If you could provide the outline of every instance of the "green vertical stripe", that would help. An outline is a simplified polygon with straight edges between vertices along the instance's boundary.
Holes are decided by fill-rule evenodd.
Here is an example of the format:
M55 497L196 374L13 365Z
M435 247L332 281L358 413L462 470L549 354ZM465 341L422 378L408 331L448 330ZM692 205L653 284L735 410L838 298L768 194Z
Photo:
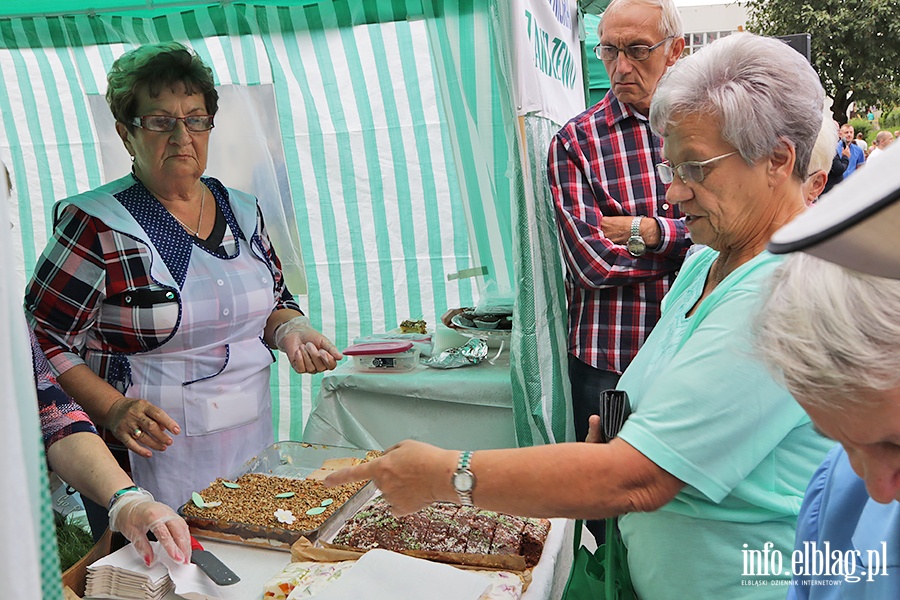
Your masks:
M235 57L231 42L231 38L226 35L225 28L219 29L215 26L217 21L214 17L213 13L221 13L221 7L211 7L199 14L192 12L191 17L193 24L189 29L197 31L192 36L205 39L219 35L218 44L221 48L229 74L229 80L234 83L238 84L244 81L258 83L258 80L248 79L242 78L238 71L238 66ZM209 31L204 34L204 26Z
M146 20L142 19L131 19L130 22L133 27L133 33L134 37L132 38L138 45L142 45L152 43L153 40L148 33Z
M286 165L299 165L298 149L294 141L294 113L292 109L291 97L287 85L287 78L275 51L273 39L280 38L281 34L277 29L273 31L269 26L268 11L264 8L259 8L248 13L244 7L238 7L235 15L239 23L244 22L249 30L256 24L268 53L273 58L269 62L272 69L276 103L281 129ZM314 249L307 225L308 217L304 195L300 192L305 188L301 170L288 168L288 174L294 200L294 209L298 220L300 241L306 257L313 257ZM277 422L281 422L285 416L290 419L291 439L301 439L303 433L295 434L295 423L302 420L302 410L298 410L300 418L294 418L294 409L302 407L303 393L302 383L298 377L291 377L289 385L289 400L290 414L282 415L278 404ZM314 262L310 260L306 276L309 283L309 303L321 305L318 295L318 273L314 266ZM304 312L309 315L314 324L321 326L319 310L313 313L310 307L304 307ZM277 13L272 12L277 22Z
M281 129L286 165L298 165L300 160L294 134L294 112L292 107L291 94L287 86L287 76L274 48L273 41L282 37L277 28L273 31L269 24L268 11L263 7L249 12L243 7L237 7L235 15L239 24L243 22L249 32L256 25L268 54L273 58L269 61L272 71L276 105ZM308 301L309 306L303 308L316 326L321 327L321 300L318 294L319 287L318 283L319 273L315 267L314 248L307 223L308 219L302 172L297 168L288 168L289 182L292 192L300 242L307 260ZM301 439L302 433L295 433L300 426L295 424L302 420L303 384L299 377L291 377L289 387L289 405L292 410L288 417L291 423L291 439ZM293 411L295 407L300 414L300 418L294 418ZM273 9L272 14L277 24L279 16ZM279 411L277 417L279 421L285 417Z
M445 280L444 263L444 251L441 237L435 234L442 229L437 204L437 191L432 169L427 169L432 163L429 132L425 125L426 118L420 86L407 84L406 89L408 102L414 127L415 149L420 161L424 166L422 176L424 213L424 220L431 235L428 236L428 254L431 258L430 265L433 301L439 313L442 307L449 307ZM420 82L417 70L416 55L417 51L408 24L404 23L395 27L404 82ZM423 306L415 306L411 303L410 308L413 315L421 314Z
M64 71L72 102L72 109L75 113L75 126L78 143L73 145L80 153L85 166L89 186L94 187L102 184L102 170L100 162L100 151L97 139L92 128L92 121L86 97L82 92L81 85L75 65L72 61L70 53L61 48L57 50L57 55ZM67 185L67 194L72 195L78 192L74 184L76 174L73 170L71 174L71 185ZM72 51L77 55L84 54L81 48L77 48ZM62 123L61 128L72 127L73 123ZM59 97L54 97L53 101L59 101Z
M324 258L328 279L332 287L336 318L336 342L339 346L347 342L349 335L344 317L347 312L341 268L340 257L342 250L339 246L333 206L330 201L332 194L328 180L329 166L323 153L316 152L316 148L323 148L325 143L321 125L323 117L316 108L304 65L307 58L301 54L296 37L281 34L290 67L290 73L299 86L304 102L304 110L309 133L313 171L324 175L316 178L314 184L319 196L324 239L317 242L326 244L325 256L321 258L312 255L313 270L318 272L317 263ZM307 29L305 16L301 10L278 9L279 26L282 32ZM315 281L310 277L309 300L311 317L314 321L320 319L322 304L317 277ZM307 239L303 247L312 250L315 246L314 240ZM297 191L304 188L291 186Z
M491 103L490 122L481 126L491 132L489 138L492 143L492 156L496 174L504 172L511 157L519 157L519 152L512 152L508 141L510 133L516 134L510 120L513 115L511 97L512 90L507 87L500 87L500 82L505 81L497 68L497 53L493 53L496 58L488 63L487 81L491 87ZM504 252L503 249L511 249L513 245L513 187L511 178L494 176L492 180L495 187L495 198L494 207L497 219L501 258L505 261L494 266L499 270L506 269L505 278L512 283L516 280L513 271L512 252ZM492 46L496 47L510 29L497 30L490 26ZM509 104L505 113L502 105L505 101Z
M3 121L5 135L10 147L12 164L10 168L14 189L19 201L19 235L21 236L26 274L30 274L36 261L34 246L34 230L31 216L32 204L30 188L25 179L26 167L22 150L23 145L19 135L18 125L20 121L18 106L12 106L9 94L8 83L15 85L18 78L11 78L5 74L0 80L0 115ZM5 40L12 38L11 26L9 21L0 21L0 32ZM15 62L18 51L13 50L9 53Z
M445 159L445 167L447 175L448 191L454 207L451 214L452 232L452 256L454 260L454 272L471 267L470 247L465 214L461 192L458 181L454 176L456 172L450 132L447 129L446 120L444 116L443 106L439 101L437 110L442 117L442 152ZM473 306L475 301L475 289L471 278L455 280L460 298L461 306Z
M454 272L471 267L470 248L461 188L458 181L453 140L453 135L450 129L451 118L446 111L446 103L442 101L445 77L440 67L441 45L442 31L447 28L446 18L431 14L427 27L430 53L435 60L434 93L437 99L437 110L441 127L441 140L444 168L447 175L449 196L454 203L454 209L451 214L452 229L452 256L454 260ZM466 278L455 281L462 306L471 306L474 302L473 279Z
M399 239L402 255L405 259L403 267L407 284L407 296L406 303L411 316L422 314L421 290L419 286L419 279L416 246L416 219L403 219L399 224ZM393 173L399 215L416 215L413 209L407 159L407 141L399 127L389 127L387 132L393 160ZM388 123L398 123L400 119L398 104L395 95L395 83L396 73L389 72L386 67L377 68L377 78L383 106ZM386 60L388 53L382 32L379 28L371 27L369 32L373 53L376 59ZM393 316L395 320L400 317L396 313ZM390 256L385 257L390 260Z
M45 200L49 203L53 198L52 180L48 177L41 177L37 190L33 190L31 185L18 187L20 225L24 231L33 232L35 226L32 210L42 210ZM14 128L23 124L32 141L33 155L39 173L51 173L50 163L42 136L40 119L36 111L16 109ZM12 51L10 55L14 64L15 80L22 82L30 81L31 77L21 53ZM38 105L32 86L19 84L23 105L26 108ZM37 256L33 245L23 246L25 273L30 273L35 265ZM5 30L8 26L11 31L4 31L4 37L24 41L14 30L14 26L8 21L0 21L0 26ZM15 154L22 154L21 138L20 145L13 149ZM20 176L24 179L25 167L22 163ZM7 82L8 74L4 74L3 81L4 89ZM32 197L32 193L37 193L37 202ZM5 88L4 93L9 96ZM52 97L52 86L50 92Z
M362 226L359 211L359 192L357 188L355 164L356 155L349 135L340 91L331 57L332 49L329 45L324 29L336 27L336 15L328 9L333 5L321 5L319 10L308 9L304 11L314 48L315 57L331 111L331 116L338 156L338 171L341 181L344 209L344 215L338 215L329 195L319 200L324 214L336 220L345 216L350 235L361 231ZM372 297L369 290L366 255L361 243L351 239L350 245L360 322L372 323ZM347 252L335 244L326 244L329 263ZM331 240L339 242L336 235ZM309 85L309 81L304 81L304 85Z
M36 28L29 28L25 30L29 46L37 49L33 53L47 97L49 111L55 137L51 140L45 140L42 134L45 130L49 134L51 130L43 127L39 122L32 131L33 139L39 139L47 154L47 160L50 161L50 148L56 153L62 170L66 197L73 195L78 191L75 185L75 172L71 144L69 140L64 110L61 101L60 82L56 80L46 53L53 52L53 48L42 49ZM45 206L45 219L49 222L51 218L51 205L55 199L51 193L44 196ZM81 100L80 86L76 84L74 94L76 102ZM88 133L88 140L93 136ZM72 74L71 69L68 74Z
M193 44L198 40L202 40L205 46L205 37L197 17L197 14L194 10L183 14L181 21L186 34ZM233 61L226 61L227 65L232 73L232 79L233 77ZM209 60L203 59L208 64L213 62L210 58Z
M369 189L373 223L358 224L368 230L374 230L377 264L381 282L381 289L377 291L382 301L385 321L389 323L397 320L398 316L388 222L385 210L385 192L384 179L392 175L397 179L398 195L402 195L399 187L405 182L405 150L401 145L398 149L392 142L391 157L395 172L383 172L381 165L383 157L379 156L374 119L371 103L370 91L367 87L364 70L360 58L360 50L352 28L340 28L341 41L350 71L351 87L356 104L363 141L362 154L364 159ZM360 313L362 331L371 332L374 328L371 309L366 320ZM337 14L338 20L349 19L349 13ZM380 83L385 69L378 68ZM385 92L382 85L382 97ZM336 2L335 7L342 6Z
M171 28L168 16L161 16L153 19L152 24L158 40L173 40L174 38Z
M83 46L87 45L82 39L81 33L79 27L79 22L83 21L84 17L64 17L63 22L65 33L66 44L71 48L75 58L75 65L86 94L95 94L99 93L94 75L91 68L90 63L84 51Z
M461 189L464 200L469 207L469 215L473 233L469 241L478 265L488 265L491 274L489 278L493 279L494 269L489 237L484 227L483 211L479 210L481 202L491 202L493 197L483 198L482 192L491 192L490 187L481 180L487 176L486 170L488 166L479 161L484 155L479 151L477 139L472 137L470 129L473 125L461 84L463 76L454 59L452 50L463 45L463 41L450 39L447 27L434 25L433 47L438 71L444 82L442 90L454 147L454 156L457 162L455 172L463 185ZM445 7L449 12L451 7Z

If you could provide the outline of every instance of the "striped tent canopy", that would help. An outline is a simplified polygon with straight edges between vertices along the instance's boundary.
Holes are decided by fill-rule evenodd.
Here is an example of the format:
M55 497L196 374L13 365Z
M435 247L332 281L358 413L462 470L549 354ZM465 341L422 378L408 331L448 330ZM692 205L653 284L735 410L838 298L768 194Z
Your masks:
M57 200L95 187L126 173L103 99L106 73L117 56L139 44L174 39L193 47L213 70L219 89L271 88L270 111L250 93L252 111L236 111L234 121L267 116L274 124L287 195L280 207L289 218L284 234L297 250L296 260L283 251L294 291L306 291L299 299L315 323L342 348L358 336L391 329L404 319L424 316L431 324L447 308L471 305L489 280L509 291L513 277L510 182L506 175L510 152L501 117L501 81L493 55L497 28L487 4L473 0L450 2L331 0L278 6L271 2L197 4L155 2L155 10L100 10L123 2L91 2L91 13L42 14L69 2L27 2L31 16L0 18L0 158L10 166L13 179L12 211L20 276L28 278L51 230L51 206ZM283 360L272 380L279 438L299 439L318 385L318 378L293 376ZM219 118L212 142L209 175L253 193L252 161L242 140L218 141L229 124ZM485 265L486 277L448 281L447 274ZM26 3L3 4L8 15L22 9ZM217 172L214 153L223 157Z
M20 279L15 290L5 280L0 295L15 303L50 235L55 201L93 188L127 173L128 164L105 103L106 74L117 56L141 44L175 39L193 48L212 69L222 99L210 148L209 175L258 196L291 285L314 325L344 348L359 336L391 329L404 319L423 317L433 324L447 308L473 305L487 289L515 294L511 379L516 432L520 446L572 439L566 357L564 274L546 177L546 150L560 124L536 115L518 115L512 100L512 12L524 10L524 0L254 0L248 2L171 0L14 0L0 3L0 160L11 169L13 191L7 206L12 226L10 268ZM294 374L286 361L279 361L271 379L277 439L300 439L322 377ZM485 276L448 279L448 275L479 267ZM57 581L43 595L59 598Z

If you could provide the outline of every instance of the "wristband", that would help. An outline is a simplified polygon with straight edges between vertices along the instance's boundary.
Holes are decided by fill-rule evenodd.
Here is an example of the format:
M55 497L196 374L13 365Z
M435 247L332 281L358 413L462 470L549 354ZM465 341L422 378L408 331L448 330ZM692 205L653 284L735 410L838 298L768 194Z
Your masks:
M121 489L115 492L110 499L108 505L108 513L117 501L123 496L130 493L139 493L141 492L150 493L135 485L133 485L128 487Z

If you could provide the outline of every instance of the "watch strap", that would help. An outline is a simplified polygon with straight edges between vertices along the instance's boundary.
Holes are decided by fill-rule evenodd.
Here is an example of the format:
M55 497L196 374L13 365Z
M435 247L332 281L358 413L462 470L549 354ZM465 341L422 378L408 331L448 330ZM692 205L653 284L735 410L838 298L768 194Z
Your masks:
M469 468L473 452L471 451L462 451L460 454L455 475L467 474L474 481L474 475ZM473 506L472 495L472 489L464 490L455 485L454 486L459 498L460 504L466 506Z
M631 225L631 230L630 237L642 238L640 234L640 226L642 219L639 215L633 218Z

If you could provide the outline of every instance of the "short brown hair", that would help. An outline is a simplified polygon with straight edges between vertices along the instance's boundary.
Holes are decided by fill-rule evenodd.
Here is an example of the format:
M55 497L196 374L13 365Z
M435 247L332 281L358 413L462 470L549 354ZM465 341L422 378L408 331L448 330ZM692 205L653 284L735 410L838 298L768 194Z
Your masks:
M106 98L115 119L132 129L131 122L136 115L137 95L144 88L151 97L157 97L163 86L168 86L174 91L177 84L183 84L188 94L203 94L208 115L215 115L218 108L218 97L211 69L205 65L197 54L180 43L172 41L140 46L120 56L114 63L107 77L108 83Z

